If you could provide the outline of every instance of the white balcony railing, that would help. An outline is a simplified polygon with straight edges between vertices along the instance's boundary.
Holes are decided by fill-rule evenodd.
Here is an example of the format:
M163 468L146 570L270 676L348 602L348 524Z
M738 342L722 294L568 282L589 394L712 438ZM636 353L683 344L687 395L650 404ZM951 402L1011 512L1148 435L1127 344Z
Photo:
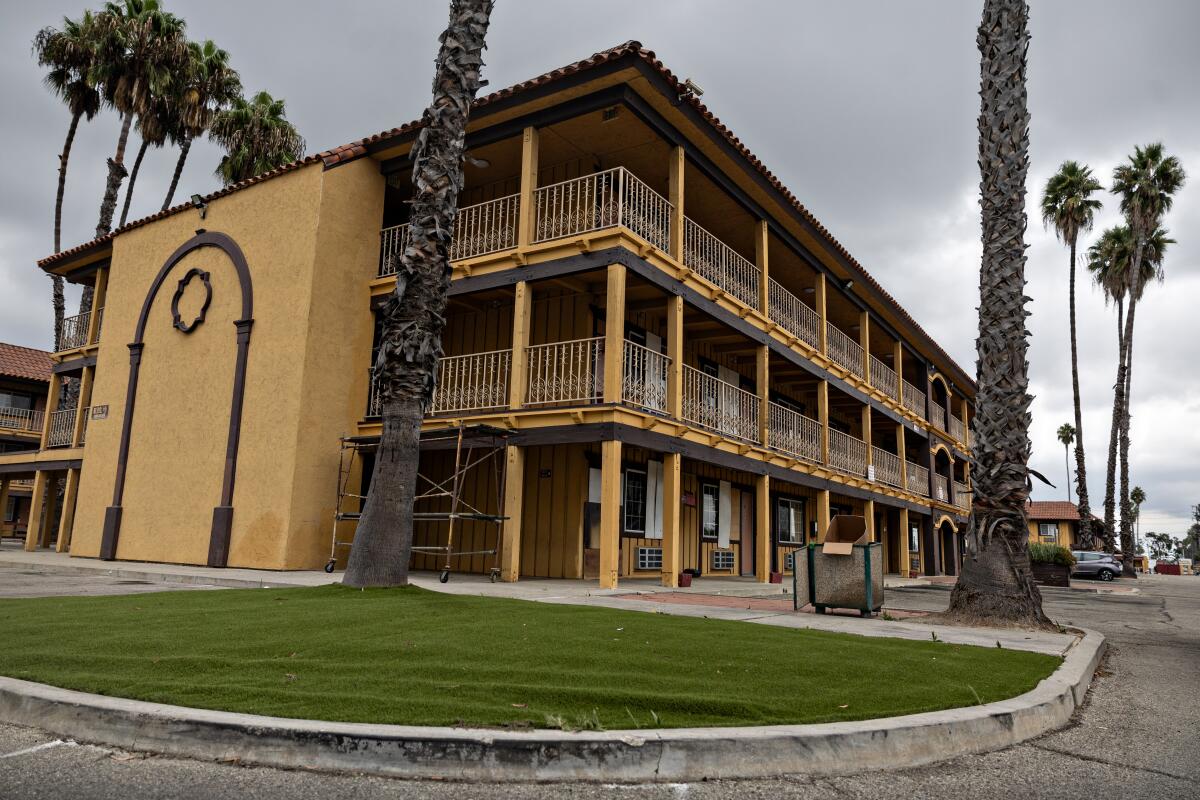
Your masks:
M945 476L934 473L932 476L932 497L936 500L947 503L949 502L949 491L948 480Z
M898 402L900 398L898 376L894 370L872 355L870 359L870 384L881 391L888 397Z
M946 432L946 418L945 409L941 406L935 403L930 403L929 407L930 417L929 421L933 424L936 429Z
M954 480L954 505L963 510L970 510L971 504L970 489L964 484Z
M929 496L929 469L911 462L906 461L904 465L907 473L907 487L908 491L927 497Z
M832 324L827 322L827 345L829 357L836 363L842 366L852 374L860 378L864 378L864 353L860 344Z
M509 405L509 382L511 350L506 349L465 355L443 357L439 361L434 395L429 413L472 412L504 408Z
M684 264L706 279L751 308L759 308L761 273L757 266L689 218L685 218L684 233Z
M76 411L75 407L56 411L51 413L47 440L47 447L68 447L73 445Z
M872 465L874 469L874 479L879 482L899 488L902 486L901 479L901 461L897 455L877 447L872 447Z
M622 401L658 413L665 413L667 408L667 380L671 359L666 355L639 344L629 341L624 342L624 360L622 380Z
M903 383L903 390L902 403L903 407L921 419L925 418L925 408L926 398L925 394L912 384L906 380Z
M64 318L63 323L63 333L58 348L60 352L78 348L88 344L88 334L92 311Z
M569 404L599 403L603 395L604 353L602 336L527 347L528 375L526 405Z
M519 214L519 195L515 194L458 209L455 221L450 253L451 260L456 261L516 248ZM410 242L409 227L407 223L381 230L381 250L379 276L395 274L399 257Z
M859 477L866 475L866 444L862 440L831 428L829 432L829 465L838 470Z
M41 432L43 425L43 411L17 408L5 406L0 406L0 428L29 432Z
M820 343L819 334L820 318L816 311L773 279L769 279L769 315L771 320L815 349L819 349Z
M792 456L815 463L821 463L821 426L819 422L790 409L772 402L769 406L768 431L768 446Z
M671 203L625 169L618 167L594 174L542 187L535 191L535 242L542 242L622 225L664 252L669 250L672 209Z
M730 437L755 442L759 441L759 398L754 394L685 364L682 406L682 415L684 420L697 426L718 432Z

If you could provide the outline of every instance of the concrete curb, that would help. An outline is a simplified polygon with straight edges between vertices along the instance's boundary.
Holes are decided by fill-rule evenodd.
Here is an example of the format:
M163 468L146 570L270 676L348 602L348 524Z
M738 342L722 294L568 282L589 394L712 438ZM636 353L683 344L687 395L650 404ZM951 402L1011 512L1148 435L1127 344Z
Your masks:
M287 580L285 572L283 579L261 578L234 578L196 573L167 573L127 566L111 567L76 565L47 565L0 561L0 570L11 569L48 574L100 576L125 580L134 580L173 585L189 585L228 588L280 588L307 587L321 584L304 583ZM336 578L331 578L330 583L335 582Z
M490 782L540 781L675 782L722 778L754 778L800 773L825 775L914 766L1007 747L1063 726L1083 701L1106 644L1102 634L1088 631L1068 652L1061 667L1023 696L985 705L883 719L811 725L611 731L603 732L513 731L322 722L195 709L88 694L0 676L0 721L43 729L60 736L127 749L207 760L228 760L273 767L344 771L401 777Z

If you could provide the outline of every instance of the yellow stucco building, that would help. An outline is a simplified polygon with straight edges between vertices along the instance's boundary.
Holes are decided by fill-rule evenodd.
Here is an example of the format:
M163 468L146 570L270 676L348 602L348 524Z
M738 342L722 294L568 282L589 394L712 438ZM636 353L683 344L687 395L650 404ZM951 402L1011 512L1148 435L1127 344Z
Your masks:
M479 513L459 520L456 568L519 577L589 578L609 587L626 577L651 577L673 586L682 572L768 578L790 570L790 550L822 537L832 514L863 514L891 572L954 573L961 555L957 527L968 504L973 381L654 54L629 43L478 100L472 113L465 187L456 224L448 330L420 468L435 486L456 472L443 432L465 425L468 446L502 429L497 472L465 474L458 495ZM411 145L420 126L415 122L317 155L151 217L39 262L43 270L95 287L95 311L71 322L78 334L55 357L58 372L80 379L78 406L47 415L38 452L0 455L0 481L32 476L35 505L43 502L53 481L65 480L64 505L31 521L28 548L48 544L38 531L48 513L62 513L56 547L76 556L276 569L312 569L328 561L336 513L338 538L352 539L357 498L369 489L370 443L381 429L370 387L376 308L393 287L393 257L405 243ZM419 525L418 544L434 548L445 538L442 497ZM433 554L418 554L416 567L439 566ZM340 463L343 436L359 447Z

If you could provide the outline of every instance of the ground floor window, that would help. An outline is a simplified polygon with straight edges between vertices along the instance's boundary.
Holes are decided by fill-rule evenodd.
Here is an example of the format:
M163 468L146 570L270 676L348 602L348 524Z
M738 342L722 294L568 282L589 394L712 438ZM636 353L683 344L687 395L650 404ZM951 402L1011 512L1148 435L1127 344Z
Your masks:
M920 531L919 526L914 525L910 526L909 535L909 551L912 553L918 553L920 549Z
M663 553L662 548L656 547L640 547L637 551L637 569L642 570L656 570L661 569L663 560Z
M624 530L629 533L644 533L646 529L647 495L647 475L644 470L627 468L624 474L623 493L622 503L624 510Z
M1044 543L1057 544L1059 535L1059 527L1057 523L1046 523L1044 522L1039 524L1039 532L1041 539Z
M719 534L719 510L720 490L718 484L702 484L701 489L701 536L706 539L717 539Z
M16 497L9 497L3 511L3 522L16 522Z
M776 501L776 523L777 541L782 544L802 544L804 540L804 500L794 498L778 497Z

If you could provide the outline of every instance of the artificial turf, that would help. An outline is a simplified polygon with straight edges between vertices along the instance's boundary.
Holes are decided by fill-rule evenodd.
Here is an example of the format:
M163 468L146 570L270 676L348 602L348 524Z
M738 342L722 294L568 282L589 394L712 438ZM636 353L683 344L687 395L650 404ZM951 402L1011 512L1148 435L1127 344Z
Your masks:
M740 622L438 593L416 588L359 591L336 585L310 588L170 592L122 596L0 600L0 674L83 691L188 706L298 718L425 725L635 728L810 723L898 715L994 701L1024 693L1057 668L1060 658L1026 652L790 629Z

